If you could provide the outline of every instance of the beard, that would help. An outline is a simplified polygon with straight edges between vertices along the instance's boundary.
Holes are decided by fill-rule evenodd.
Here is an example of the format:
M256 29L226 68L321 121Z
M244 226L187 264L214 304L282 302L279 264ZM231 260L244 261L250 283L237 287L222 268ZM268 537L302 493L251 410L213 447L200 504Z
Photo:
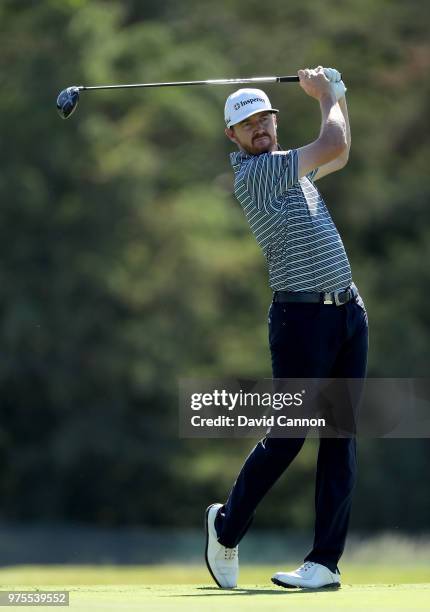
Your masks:
M256 155L276 150L277 146L276 137L275 139L266 132L262 132L255 135L252 140L251 146L245 146L243 147L249 154Z

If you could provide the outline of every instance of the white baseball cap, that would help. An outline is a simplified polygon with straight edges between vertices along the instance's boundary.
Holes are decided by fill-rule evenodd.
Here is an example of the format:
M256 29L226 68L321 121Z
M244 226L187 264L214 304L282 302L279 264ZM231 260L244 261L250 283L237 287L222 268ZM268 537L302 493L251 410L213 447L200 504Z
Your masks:
M246 88L240 89L233 93L227 98L225 106L225 123L228 128L259 112L268 111L276 113L280 111L277 109L272 108L270 101L266 93L259 89Z

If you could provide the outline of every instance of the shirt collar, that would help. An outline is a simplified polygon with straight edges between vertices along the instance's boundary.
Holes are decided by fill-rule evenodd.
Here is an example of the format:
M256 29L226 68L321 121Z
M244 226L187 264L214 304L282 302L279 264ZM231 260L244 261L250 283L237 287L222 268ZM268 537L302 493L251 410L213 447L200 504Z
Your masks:
M244 151L240 150L239 150L232 153L230 153L230 158L231 164L234 168L235 166L239 166L245 161L258 156L254 155L252 155ZM284 149L278 144L278 150L281 151Z

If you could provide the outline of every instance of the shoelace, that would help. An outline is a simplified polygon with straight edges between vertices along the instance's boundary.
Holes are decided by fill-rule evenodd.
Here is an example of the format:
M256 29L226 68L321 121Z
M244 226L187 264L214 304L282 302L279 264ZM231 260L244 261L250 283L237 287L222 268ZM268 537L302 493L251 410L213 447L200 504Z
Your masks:
M308 562L310 561L306 562L299 568L299 570L303 570L305 572L312 568L315 564L315 562Z
M238 547L234 547L236 548L224 548L224 558L229 561L234 560L237 555L238 549Z

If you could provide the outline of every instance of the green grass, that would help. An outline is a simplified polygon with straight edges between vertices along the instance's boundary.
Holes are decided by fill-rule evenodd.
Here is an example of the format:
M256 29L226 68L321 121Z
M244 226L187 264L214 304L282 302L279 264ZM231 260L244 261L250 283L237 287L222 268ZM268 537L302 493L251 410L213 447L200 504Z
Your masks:
M270 582L270 575L282 568L271 566L249 566L241 568L240 586L234 590L220 590L213 584L204 567L161 565L140 567L82 566L20 566L0 570L1 590L16 589L58 589L70 591L70 609L85 612L94 611L124 611L143 610L151 612L165 611L186 612L255 612L269 611L304 612L315 610L322 612L351 610L356 612L423 610L430 610L430 569L425 566L370 566L348 565L343 568L341 589L335 591L329 590L315 591L281 589ZM20 607L21 610L35 610L35 607Z

